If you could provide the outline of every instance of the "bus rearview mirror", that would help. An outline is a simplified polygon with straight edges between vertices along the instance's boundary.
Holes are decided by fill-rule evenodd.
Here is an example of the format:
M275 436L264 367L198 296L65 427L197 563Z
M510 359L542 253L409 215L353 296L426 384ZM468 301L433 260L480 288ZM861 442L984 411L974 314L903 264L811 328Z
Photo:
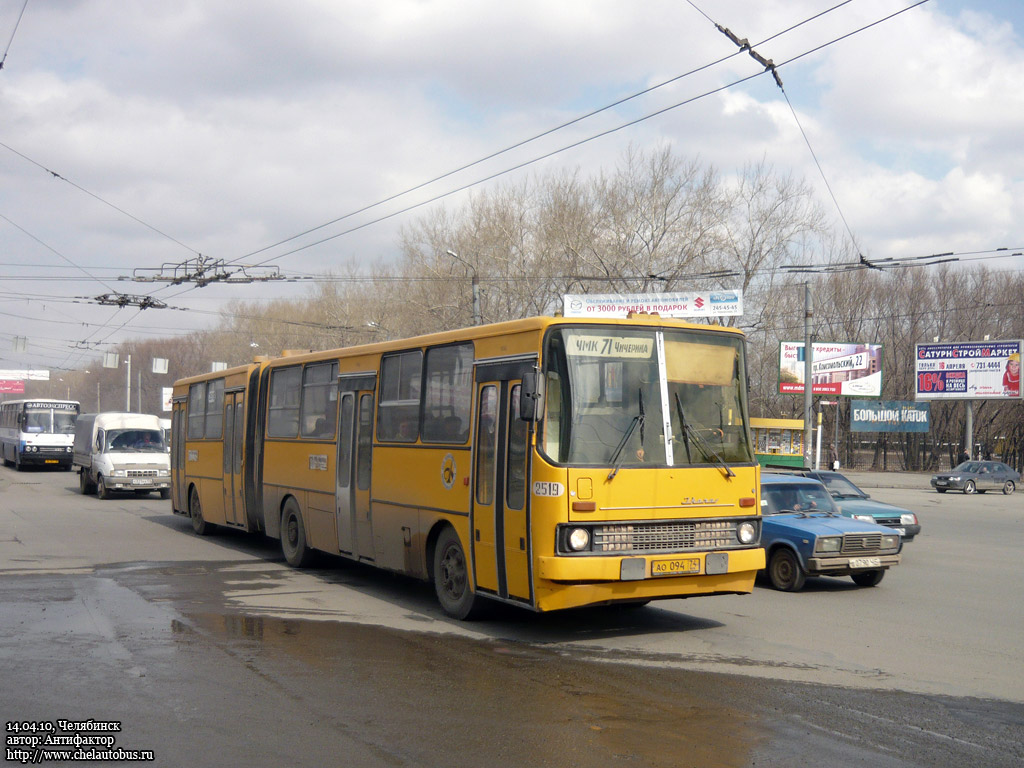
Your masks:
M543 379L539 370L523 374L519 413L520 419L526 421L536 421L542 412L543 394Z

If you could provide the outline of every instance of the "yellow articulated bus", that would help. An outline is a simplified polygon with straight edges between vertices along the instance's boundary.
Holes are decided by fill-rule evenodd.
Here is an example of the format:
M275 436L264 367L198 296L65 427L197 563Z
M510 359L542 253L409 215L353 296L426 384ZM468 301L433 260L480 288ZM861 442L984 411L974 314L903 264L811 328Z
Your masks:
M351 348L284 356L175 382L172 427L173 512L189 516L197 534L221 525L279 538L288 564L305 566L315 550L342 556L433 582L441 606L451 617L468 618L486 597L544 612L580 606L751 591L756 572L766 564L760 542L759 474L747 416L744 338L738 330L635 314L626 319L540 317Z

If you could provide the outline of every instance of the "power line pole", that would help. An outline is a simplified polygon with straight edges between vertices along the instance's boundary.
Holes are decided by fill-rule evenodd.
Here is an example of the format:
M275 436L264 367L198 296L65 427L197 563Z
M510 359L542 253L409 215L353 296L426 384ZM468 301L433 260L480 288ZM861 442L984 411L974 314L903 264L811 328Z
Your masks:
M811 336L811 321L813 315L811 285L809 281L805 285L804 361L804 437L803 441L804 465L809 468L811 467L812 421L813 402L812 393L812 360L813 354Z

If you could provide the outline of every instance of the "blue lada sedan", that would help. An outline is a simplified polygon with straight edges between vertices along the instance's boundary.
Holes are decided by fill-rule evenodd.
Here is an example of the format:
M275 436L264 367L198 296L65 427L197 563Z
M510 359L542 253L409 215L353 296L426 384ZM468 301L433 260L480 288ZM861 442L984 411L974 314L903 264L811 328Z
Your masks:
M821 482L810 478L793 475L762 473L762 545L765 549L767 561L766 574L774 588L785 591L799 591L808 576L850 576L858 586L874 586L881 582L887 569L900 563L902 536L891 528L841 515L828 491Z

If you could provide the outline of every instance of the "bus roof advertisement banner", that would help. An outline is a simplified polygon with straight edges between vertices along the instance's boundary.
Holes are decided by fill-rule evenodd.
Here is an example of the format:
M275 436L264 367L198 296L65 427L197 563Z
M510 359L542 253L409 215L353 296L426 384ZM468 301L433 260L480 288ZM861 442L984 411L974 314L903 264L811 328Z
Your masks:
M851 406L850 432L904 432L927 433L930 428L930 403L918 403L911 401L863 401Z
M812 348L812 394L848 396L853 397L880 397L882 386L882 344L844 343L813 343ZM803 342L784 342L780 343L780 364L779 393L784 394L803 394L805 363Z
M631 312L657 314L663 317L688 318L699 318L742 315L742 290L714 290L716 291L633 294L581 295L563 295L563 316L568 317L601 317L608 318L625 317Z
M1005 341L917 344L915 358L916 400L1022 399L1020 379L1022 340Z

